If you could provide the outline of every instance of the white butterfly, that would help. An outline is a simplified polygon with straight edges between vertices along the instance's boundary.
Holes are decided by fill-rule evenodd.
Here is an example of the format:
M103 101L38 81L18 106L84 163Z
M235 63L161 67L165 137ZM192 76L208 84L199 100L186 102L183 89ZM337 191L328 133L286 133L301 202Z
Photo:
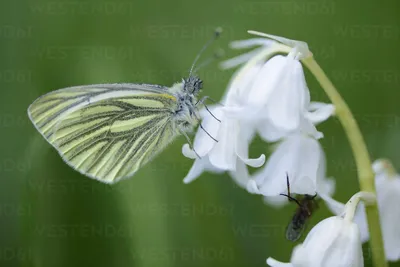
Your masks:
M40 97L28 107L28 115L37 129L51 145L55 147L65 162L78 171L90 177L106 183L114 183L124 178L130 177L142 166L163 150L176 136L183 134L187 137L186 132L191 131L198 123L200 117L196 106L198 102L196 98L202 86L202 80L190 74L188 78L169 87L147 84L103 84L71 87L57 90Z

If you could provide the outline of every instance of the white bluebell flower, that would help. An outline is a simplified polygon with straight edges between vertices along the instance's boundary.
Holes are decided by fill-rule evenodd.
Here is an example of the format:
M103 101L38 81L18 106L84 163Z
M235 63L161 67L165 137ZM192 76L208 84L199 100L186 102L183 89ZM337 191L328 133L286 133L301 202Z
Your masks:
M309 233L303 243L295 247L293 251L290 263L284 263L271 258L267 258L267 265L274 267L351 267L364 267L364 262L359 227L353 222L355 210L359 200L356 199L361 195L357 194L348 202L342 216L334 216L326 219L317 224Z
M400 258L400 224L398 223L400 220L400 211L398 207L400 200L400 176L394 169L390 161L383 159L379 159L374 162L372 166L375 173L375 181L381 226L386 257L388 261L398 261ZM354 220L359 226L361 232L362 242L367 242L369 239L369 234L367 220L364 205L360 205L358 206ZM323 196L329 209L335 214L340 214L344 208L344 204L329 197Z
M255 128L251 122L248 122L226 115L226 108L239 106L243 104L242 100L245 93L243 89L253 82L253 78L259 72L259 66L255 65L250 68L242 68L232 79L221 105L209 107L209 111L205 110L200 111L202 118L202 128L198 128L193 146L193 150L189 148L188 144L184 145L182 151L185 156L196 160L188 174L183 181L187 183L195 179L205 170L216 172L227 171L235 172L238 164L243 163L253 167L259 167L263 165L265 161L265 155L261 155L257 158L253 159L248 157L248 147L255 133ZM237 80L237 76L242 77Z

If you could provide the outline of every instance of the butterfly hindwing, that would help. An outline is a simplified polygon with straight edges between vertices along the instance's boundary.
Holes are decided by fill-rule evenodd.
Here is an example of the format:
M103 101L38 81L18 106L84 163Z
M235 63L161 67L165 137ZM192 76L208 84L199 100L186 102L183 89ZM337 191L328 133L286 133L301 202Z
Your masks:
M29 109L29 114L32 121L45 138L55 147L66 162L81 173L104 182L112 183L131 175L158 153L176 136L173 120L174 110L177 104L176 98L167 92L168 88L151 85L119 84L117 85L97 85L67 88L55 91L45 95L34 102Z

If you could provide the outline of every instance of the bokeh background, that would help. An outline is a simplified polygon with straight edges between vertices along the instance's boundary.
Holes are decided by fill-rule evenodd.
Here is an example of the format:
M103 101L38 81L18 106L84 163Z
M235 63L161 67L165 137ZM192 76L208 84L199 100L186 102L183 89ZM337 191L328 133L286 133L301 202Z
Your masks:
M284 230L296 207L291 204L282 209L275 209L264 204L260 196L251 195L234 184L228 175L205 174L191 184L185 185L181 182L193 162L181 155L181 147L186 141L181 137L133 178L111 186L88 179L68 167L33 127L26 114L27 106L40 95L55 89L76 85L115 82L141 82L171 85L186 75L195 56L217 26L224 27L224 34L208 53L219 47L226 49L226 58L239 54L227 48L230 41L249 37L245 30L253 29L308 42L317 59L349 104L359 123L373 158L389 156L400 169L400 110L399 106L400 86L400 2L396 0L340 1L301 0L291 1L277 1L205 0L201 1L159 0L82 0L2 0L0 4L0 161L1 184L0 191L0 266L70 266L145 267L212 266L249 267L266 266L265 259L269 256L288 262L294 244L284 239ZM342 128L336 119L331 119L318 127L326 136L321 141L327 155L328 175L337 178L336 199L345 201L358 190L355 164ZM221 71L215 63L198 72L204 80L204 94L219 100L233 71ZM317 82L308 74L308 82L314 100L327 100ZM311 220L308 229L330 214L322 204ZM269 153L270 147L257 140L252 146L251 154ZM371 266L368 245L364 245L365 266Z

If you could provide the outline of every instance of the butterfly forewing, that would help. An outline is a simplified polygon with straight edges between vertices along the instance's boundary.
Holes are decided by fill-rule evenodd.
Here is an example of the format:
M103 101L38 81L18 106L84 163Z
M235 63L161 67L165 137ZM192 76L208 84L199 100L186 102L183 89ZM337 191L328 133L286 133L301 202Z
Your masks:
M168 94L168 88L156 85L140 84L98 84L100 85L78 86L56 90L40 97L29 107L28 112L29 116L36 127L43 135L47 139L51 138L55 124L59 122L61 118L65 115L88 105L104 99L133 95L137 95L160 94L160 92L165 92L165 96L170 97L173 101L173 96Z
M45 95L34 102L29 109L29 116L37 128L58 151L65 161L74 168L84 174L102 181L112 183L131 175L163 149L177 134L171 121L177 104L176 98L161 87L152 85L120 84L116 85L110 84L67 88L55 91Z

